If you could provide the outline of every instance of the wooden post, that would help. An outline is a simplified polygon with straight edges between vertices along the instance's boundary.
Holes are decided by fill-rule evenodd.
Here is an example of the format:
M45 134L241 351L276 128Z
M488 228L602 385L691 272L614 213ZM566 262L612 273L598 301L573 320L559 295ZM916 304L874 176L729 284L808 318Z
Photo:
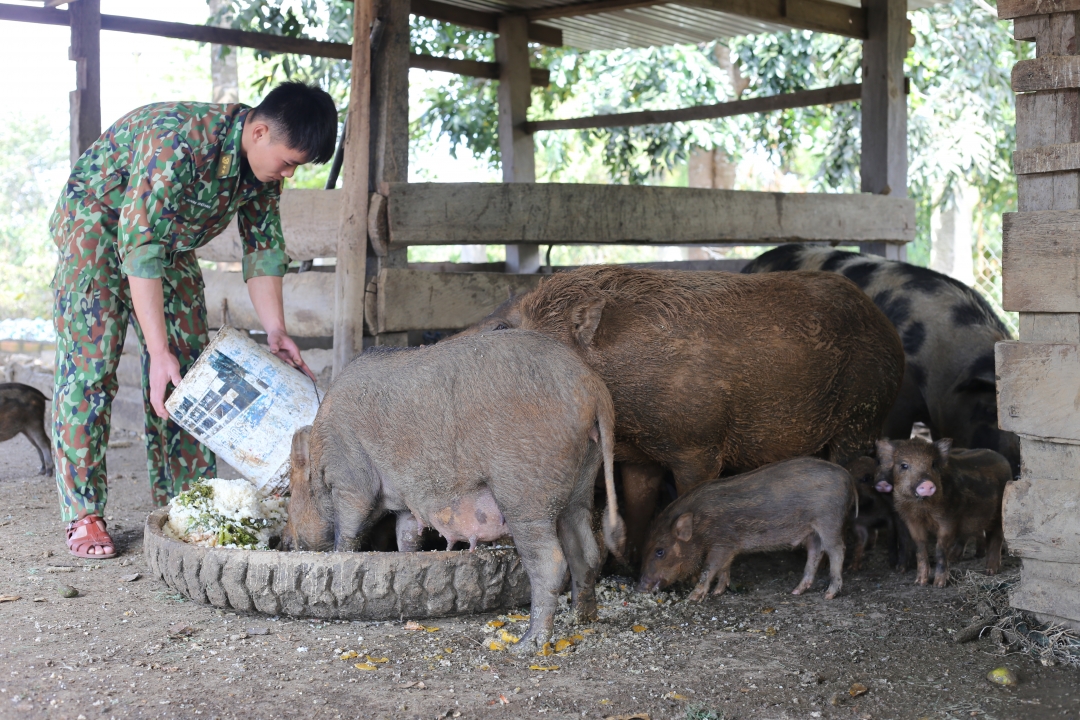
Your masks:
M373 36L372 59L372 91L370 153L370 187L376 191L387 183L408 182L408 141L409 79L410 47L409 4L398 0L378 0L377 9L378 24ZM384 270L391 268L407 269L407 247L390 249L378 254L374 244L368 243L368 269L369 279L381 278ZM375 334L375 345L403 346L408 344L407 332L391 332ZM383 296L382 302L396 302L396 299Z
M907 111L904 81L904 61L908 47L907 0L863 0L867 13L867 39L863 41L861 127L861 188L863 192L907 197ZM893 248L894 259L907 259L904 246L863 245L864 252L887 255L889 248Z
M76 89L70 92L70 149L72 166L101 134L100 69L100 33L101 27L100 0L79 0L69 3L69 17L71 32L69 59L76 63Z
M354 4L354 34L347 136L343 166L342 215L336 254L333 376L337 376L344 367L363 350L363 325L365 298L367 255L367 213L369 204L371 79L370 30L375 17L375 0L357 0Z
M527 31L528 25L525 16L511 16L499 17L496 43L496 57L500 71L498 94L498 130L504 182L535 183L535 156L533 137L523 129L531 99L531 81ZM531 273L540 270L539 245L518 245L506 245L506 268L509 273Z
M1080 164L1070 149L1080 147L1080 81L1055 69L1076 62L1080 2L1050 3L1049 7L1034 0L1012 0L999 2L999 17L1014 20L1015 39L1036 42L1036 59L1019 62L1013 71L1013 88L1019 93L1016 100L1017 148L1014 165L1018 176L1018 213L1005 215L1003 274L1003 304L1006 310L1020 311L1020 342L997 344L999 420L1003 428L1021 434L1022 477L1005 490L1004 515L1005 538L1011 553L1024 557L1020 585L1010 596L1011 605L1080 630L1080 515L1075 502L1080 493L1080 422L1071 399L1061 409L1062 398L1074 398L1080 390L1080 370L1072 360L1080 350L1080 296L1073 275L1080 258ZM1039 15L1052 8L1070 9L1074 11Z

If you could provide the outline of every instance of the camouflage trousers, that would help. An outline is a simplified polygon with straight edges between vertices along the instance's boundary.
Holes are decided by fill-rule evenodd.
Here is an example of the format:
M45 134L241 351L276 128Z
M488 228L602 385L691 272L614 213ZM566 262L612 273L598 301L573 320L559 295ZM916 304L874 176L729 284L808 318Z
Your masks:
M142 333L133 312L128 279L121 274L113 218L103 217L100 204L88 197L79 212L68 216L54 228L54 239L60 248L60 262L54 282L54 321L57 335L55 383L53 401L53 442L57 484L63 521L68 522L92 513L103 517L107 498L106 452L110 433L111 405L118 388L117 371L129 321L134 325L142 352L142 390L145 413L145 437L150 488L155 505L161 506L195 480L216 475L216 456L170 420L158 419L149 402L149 359ZM179 360L181 375L186 373L208 341L203 280L194 251L167 256L163 275L164 313L170 348Z

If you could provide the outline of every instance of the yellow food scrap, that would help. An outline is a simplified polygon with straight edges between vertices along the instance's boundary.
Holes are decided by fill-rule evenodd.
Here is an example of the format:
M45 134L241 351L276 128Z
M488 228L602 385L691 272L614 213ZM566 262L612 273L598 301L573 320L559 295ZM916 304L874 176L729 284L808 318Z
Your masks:
M550 642L545 642L541 650L536 653L537 656L549 656L553 654L553 650Z
M508 644L513 644L519 642L520 638L517 636L513 635L505 630L500 631L500 636L503 641Z
M441 629L438 627L429 626L423 628L425 631L431 633L437 632Z
M357 663L353 665L357 670L373 671L377 669L377 666L370 663Z
M555 644L554 649L556 653L560 653L566 650L574 644L569 639L558 639Z
M575 634L569 638L572 643L575 644L585 641L583 635L579 634ZM584 632L592 632L591 630L587 630Z
M1014 673L1008 667L999 667L990 671L987 676L988 680L993 683L1006 686L1015 686L1017 683L1017 679Z
M503 627L506 623L501 620L492 620L487 623L487 626L493 628L498 628Z
M358 653L354 651L348 651L348 652L341 654L340 657L341 660L348 660L353 658L358 657Z
M454 649L449 647L445 648L444 649L444 653L448 654L452 654L454 651Z
M763 614L769 614L775 612L775 608L771 607L766 607L761 610L762 615Z
M665 694L664 697L665 699L680 700L688 700L687 696L672 691Z
M489 643L489 649L493 651L502 651L506 649L506 644L500 641L494 640Z
M595 633L595 629L585 629L581 631L583 635L591 634Z
M388 657L375 658L369 655L365 656L369 663L380 664L384 664L388 662Z
M868 688L864 685L860 683L855 683L851 685L849 691L849 695L854 698L862 695L868 692Z
M639 624L636 624L631 627L631 630L635 633L639 633L647 631L647 627Z
M775 627L767 627L765 630L765 634L769 636L774 636L778 633L778 629Z
M529 615L515 614L511 614L507 616L508 620L516 622L519 621L529 620Z
M554 665L547 666L535 665L535 664L530 666L530 670L539 671L551 671L558 670L560 666Z

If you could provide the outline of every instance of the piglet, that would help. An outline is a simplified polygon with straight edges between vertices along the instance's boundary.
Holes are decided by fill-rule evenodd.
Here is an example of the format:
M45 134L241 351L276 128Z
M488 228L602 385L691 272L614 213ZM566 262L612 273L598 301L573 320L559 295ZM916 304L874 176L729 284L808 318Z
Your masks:
M881 492L875 487L878 477L879 467L876 460L867 456L860 456L846 467L854 482L857 496L857 504L851 524L855 539L850 569L855 572L860 571L865 551L869 545L870 533L884 534L889 554L890 565L896 566L898 559L896 544L896 531L895 512L890 494Z
M21 433L32 443L39 453L41 464L39 475L52 474L54 466L49 438L44 429L44 416L47 399L45 395L33 387L19 383L0 383L0 442L6 441Z
M644 592L658 590L700 570L699 581L688 599L702 601L716 580L715 595L721 595L729 585L731 563L740 553L783 549L805 545L808 554L804 575L792 594L801 594L812 585L823 552L829 556L830 582L825 598L833 599L841 589L844 552L843 531L846 517L856 502L851 475L842 467L817 458L800 458L766 465L742 475L706 483L685 494L664 509L652 524L637 590Z
M916 548L917 566L917 584L924 585L929 581L928 542L930 534L937 536L934 587L945 587L948 581L950 557L970 539L986 542L986 574L995 575L1000 567L1003 538L1002 515L1002 499L1005 486L1012 478L1011 466L1004 456L988 449L952 450L952 439L945 438L932 443L917 438L904 441L877 441L877 456L885 475L878 483L879 489L890 485L896 510L908 529Z

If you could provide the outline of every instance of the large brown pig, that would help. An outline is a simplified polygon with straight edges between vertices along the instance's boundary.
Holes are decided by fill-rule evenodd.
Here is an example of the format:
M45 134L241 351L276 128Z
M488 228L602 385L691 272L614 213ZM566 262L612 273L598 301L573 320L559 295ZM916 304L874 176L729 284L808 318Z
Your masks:
M553 275L530 292L510 299L465 334L515 327L539 331L575 349L609 386L616 410L616 460L622 461L624 507L628 528L628 556L634 557L654 512L664 467L672 470L679 495L706 481L797 456L819 454L841 465L872 451L883 421L896 396L903 375L904 351L891 323L853 283L835 274L807 272L752 275L648 270L614 266L592 266Z
M425 348L369 351L352 362L333 383L310 429L299 430L293 439L289 520L282 539L286 549L351 550L385 513L397 514L399 549L415 549L416 530L431 525L452 544L460 539L474 544L511 535L531 581L532 611L529 629L516 648L523 652L550 639L557 600L568 564L572 581L572 608L578 621L596 620L595 582L599 571L600 553L590 527L594 482L603 461L609 507L604 520L605 543L616 554L621 547L623 530L616 506L613 473L613 407L603 381L563 345L535 332L517 331L453 339Z

